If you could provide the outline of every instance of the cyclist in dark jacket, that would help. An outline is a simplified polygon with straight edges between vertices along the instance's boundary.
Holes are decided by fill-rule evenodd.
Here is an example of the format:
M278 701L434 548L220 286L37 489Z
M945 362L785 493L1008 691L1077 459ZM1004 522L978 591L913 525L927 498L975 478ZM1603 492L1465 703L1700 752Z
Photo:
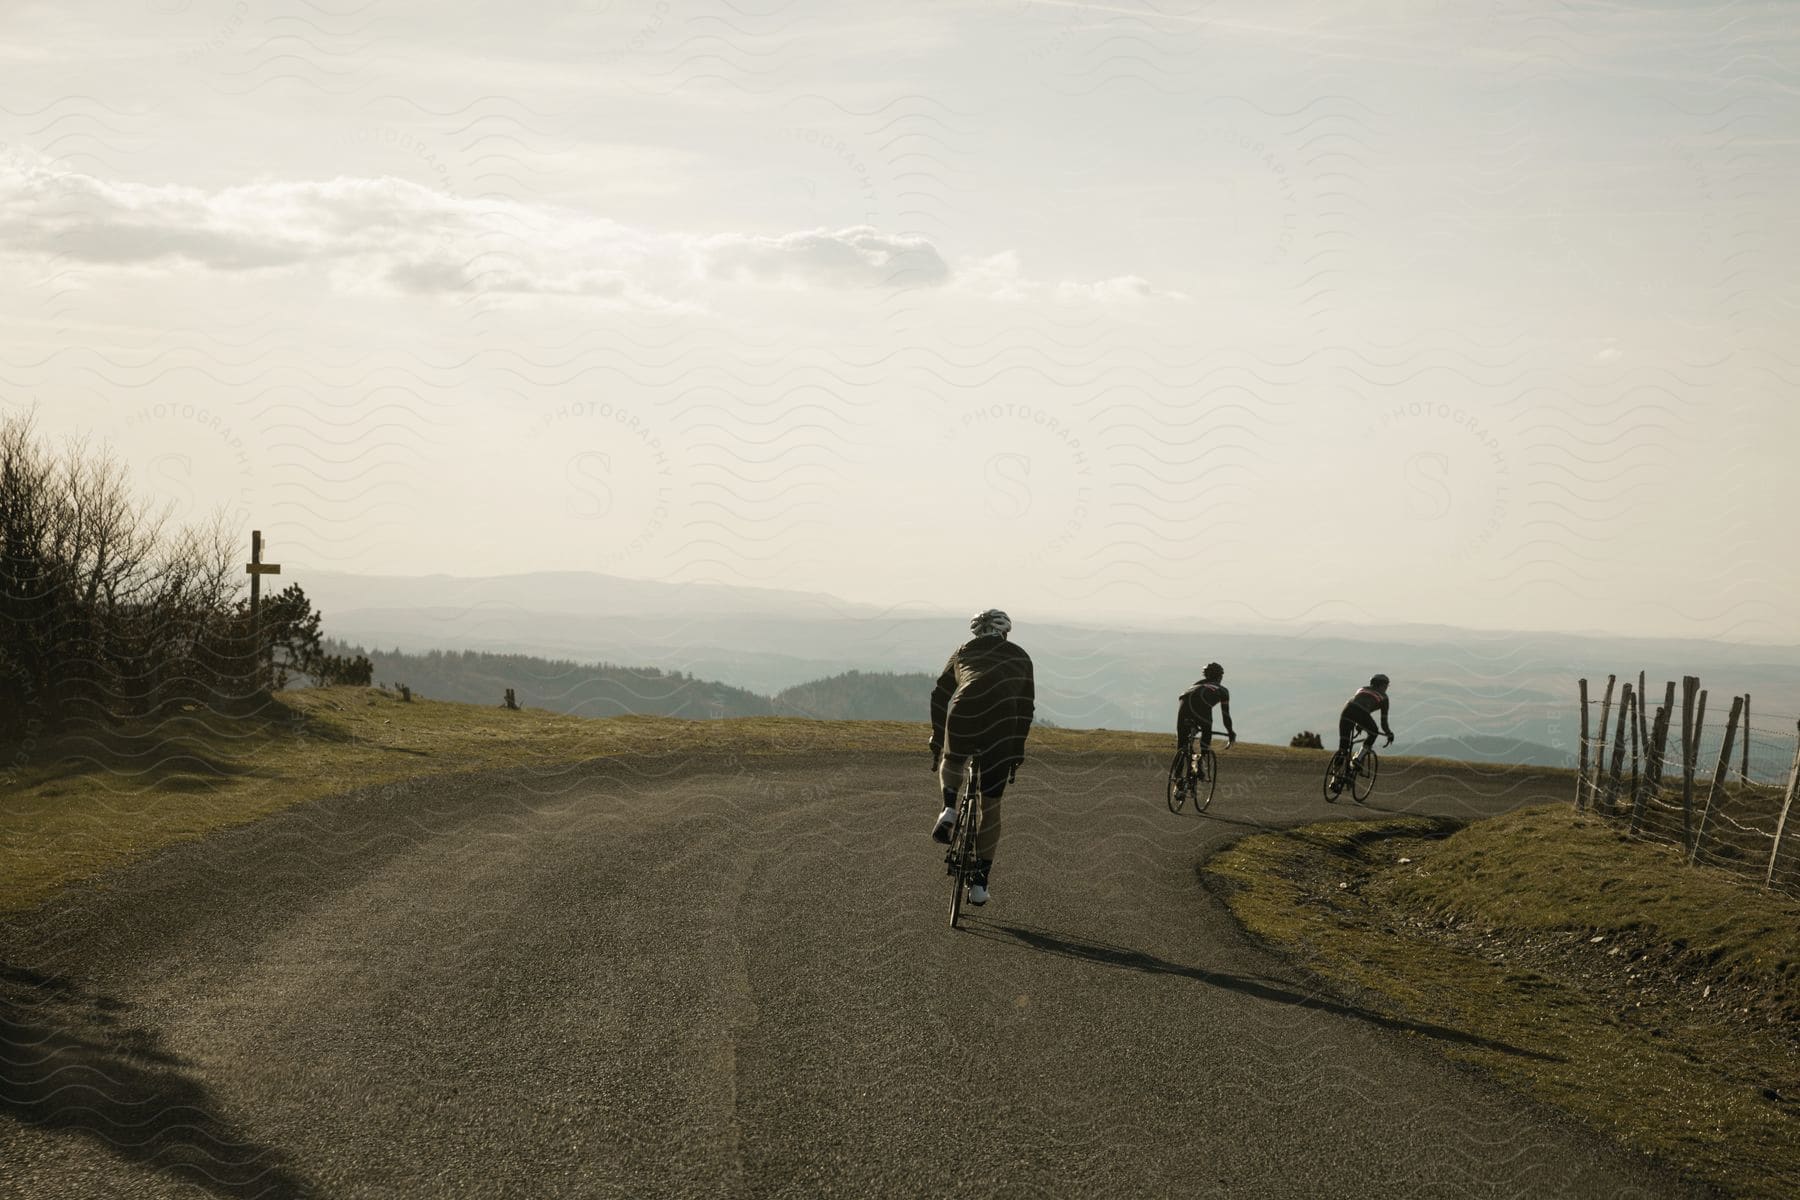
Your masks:
M1340 716L1339 751L1348 755L1357 730L1365 732L1371 740L1379 733L1386 736L1384 745L1391 746L1394 740L1389 724L1389 700L1387 692L1390 681L1388 676L1379 673L1371 677L1368 685L1359 689L1346 704ZM1378 729L1375 717L1377 713L1380 719ZM1333 790L1340 790L1341 781Z
M1235 745L1236 737L1230 712L1229 691L1222 685L1223 669L1219 663L1211 662L1203 669L1203 678L1181 694L1177 717L1178 747L1189 747L1195 732L1201 733L1201 747L1209 747L1212 737L1212 707L1219 706L1229 745Z
M933 765L939 774L944 807L932 829L933 840L948 844L955 821L957 794L966 760L973 755L979 768L983 809L977 851L980 861L968 895L971 903L981 906L988 898L988 876L1000 837L1000 800L1005 787L1018 773L1035 710L1035 689L1031 657L1008 639L1012 624L1006 613L992 608L971 619L972 638L953 652L930 697Z

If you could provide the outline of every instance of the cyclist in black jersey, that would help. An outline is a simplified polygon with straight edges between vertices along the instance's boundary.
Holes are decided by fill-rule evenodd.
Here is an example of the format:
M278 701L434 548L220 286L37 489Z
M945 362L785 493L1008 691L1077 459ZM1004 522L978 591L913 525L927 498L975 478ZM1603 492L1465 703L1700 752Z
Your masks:
M1348 754L1357 731L1364 731L1371 739L1378 734L1385 735L1385 746L1392 746L1394 736L1389 725L1389 699L1387 693L1390 681L1384 673L1372 676L1368 685L1358 689L1346 704L1340 716L1340 730L1339 751ZM1379 728L1376 721L1376 713L1380 717ZM1336 787L1341 789L1341 781Z
M978 848L979 862L968 892L969 903L980 907L989 899L989 878L1001 831L1001 797L1020 767L1035 712L1035 687L1032 661L1026 651L1009 640L1012 624L1006 612L991 608L975 616L969 625L973 636L953 653L935 685L930 702L933 766L939 773L943 807L930 834L935 841L949 844L957 815L957 795L966 759L974 757L980 769L982 814Z
M1223 666L1213 661L1204 668L1203 677L1180 695L1177 719L1178 748L1188 748L1196 731L1200 734L1202 747L1209 747L1212 737L1212 708L1218 705L1228 738L1228 745L1235 745L1236 738L1229 707L1229 692L1222 684Z

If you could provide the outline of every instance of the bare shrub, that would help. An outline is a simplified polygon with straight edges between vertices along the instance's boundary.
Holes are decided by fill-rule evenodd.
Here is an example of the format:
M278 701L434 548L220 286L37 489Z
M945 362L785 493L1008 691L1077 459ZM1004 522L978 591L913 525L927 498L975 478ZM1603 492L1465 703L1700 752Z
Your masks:
M18 737L29 728L62 728L79 719L111 720L153 717L172 704L227 703L254 695L251 627L228 531L220 520L201 528L170 529L168 512L132 496L125 467L111 455L74 440L55 453L40 443L31 415L0 417L0 737Z

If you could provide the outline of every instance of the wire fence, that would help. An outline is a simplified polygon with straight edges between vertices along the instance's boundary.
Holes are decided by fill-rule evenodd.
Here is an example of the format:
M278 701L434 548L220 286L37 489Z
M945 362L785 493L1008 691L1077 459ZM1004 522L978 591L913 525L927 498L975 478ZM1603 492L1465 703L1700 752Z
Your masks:
M1800 718L1762 713L1749 695L1714 697L1692 676L1649 689L1641 675L1635 680L1609 677L1604 689L1590 689L1588 679L1580 680L1580 744L1575 806L1615 821L1630 835L1680 845L1688 862L1730 869L1790 894L1800 895L1800 832L1794 812L1796 783L1800 783Z

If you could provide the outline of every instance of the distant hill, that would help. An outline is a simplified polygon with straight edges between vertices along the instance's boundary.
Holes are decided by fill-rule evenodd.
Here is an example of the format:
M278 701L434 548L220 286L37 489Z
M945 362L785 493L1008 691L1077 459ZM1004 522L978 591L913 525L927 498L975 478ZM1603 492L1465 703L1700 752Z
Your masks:
M1458 761L1503 764L1518 764L1574 768L1577 764L1573 754L1552 747L1515 738L1481 735L1433 737L1405 745L1396 744L1395 752L1424 757L1434 757Z
M307 594L322 611L381 610L420 612L453 610L465 612L577 614L585 618L654 615L666 618L690 618L721 614L739 617L758 615L811 620L891 615L888 610L819 593L708 583L679 583L627 578L588 572L540 572L496 577L410 576L373 576L312 569L305 574Z
M1754 775L1784 782L1793 754L1793 716L1800 713L1800 647L1638 638L1301 622L1209 629L1204 622L1144 623L1115 617L1112 624L1051 618L1026 597L992 597L1013 614L1016 638L1036 662L1040 717L1066 727L1172 731L1176 698L1211 658L1226 664L1236 729L1250 741L1284 743L1299 728L1331 735L1346 696L1375 670L1394 677L1394 721L1409 752L1428 746L1469 761L1567 762L1579 743L1575 679L1585 675L1598 696L1610 671L1632 680L1641 669L1658 698L1664 681L1697 674L1714 697L1698 751L1703 762L1716 753L1724 722L1719 698L1753 692L1759 728L1750 752ZM773 711L785 691L792 708L852 715L895 713L911 675L934 675L967 631L965 610L937 611L922 605L870 606L823 595L722 585L669 583L569 572L485 579L369 577L296 570L334 638L420 653L440 647L534 656L565 663L647 663L672 673L650 692L673 704L701 694L691 687L663 696L671 682L712 681L764 699ZM723 691L710 694L718 711L736 711Z
M852 671L786 688L772 697L676 671L478 651L431 651L371 650L327 638L327 653L369 656L377 683L404 684L424 698L490 705L500 703L507 688L513 688L518 704L572 715L601 716L632 714L701 719L777 715L839 720L926 720L934 675Z
M421 697L479 704L499 704L507 688L514 688L518 704L572 715L601 716L632 714L702 719L775 715L837 720L927 720L936 673L851 670L785 687L771 695L698 677L695 673L478 650L372 650L337 639L325 639L324 647L329 654L369 656L377 683L405 684ZM1037 723L1048 726L1129 728L1130 715L1090 695L1061 692L1054 682L1039 681Z
M908 673L852 671L783 689L772 698L776 713L824 719L887 720L919 721L926 718L935 677L924 673Z
M506 688L514 688L518 704L568 714L598 717L633 714L702 719L772 715L776 709L769 698L741 688L653 668L580 663L515 654L435 650L423 653L372 650L326 641L327 653L368 655L378 682L406 685L422 697L486 705L501 704Z

